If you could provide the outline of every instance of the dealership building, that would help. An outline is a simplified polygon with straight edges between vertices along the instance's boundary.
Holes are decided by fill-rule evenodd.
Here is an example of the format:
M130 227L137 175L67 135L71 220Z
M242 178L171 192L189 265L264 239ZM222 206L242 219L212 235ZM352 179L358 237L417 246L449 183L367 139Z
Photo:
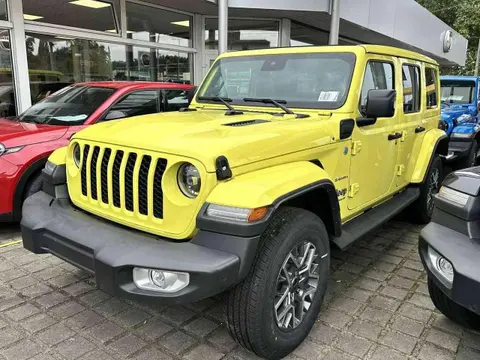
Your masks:
M329 44L330 28L333 35L330 39L341 45L363 43L389 45L415 50L434 58L443 65L464 65L466 58L467 40L413 0L5 0L0 0L0 108L3 117L21 112L53 91L72 82L103 80L128 80L177 81L198 84L220 52L225 51L293 46L324 45Z

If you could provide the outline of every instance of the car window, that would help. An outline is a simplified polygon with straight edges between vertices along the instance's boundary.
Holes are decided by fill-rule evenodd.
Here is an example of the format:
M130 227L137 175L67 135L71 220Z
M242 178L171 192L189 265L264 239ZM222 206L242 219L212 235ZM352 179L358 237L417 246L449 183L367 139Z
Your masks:
M163 101L164 106L163 111L177 111L183 108L188 107L189 103L189 92L184 90L163 90L164 103Z
M54 125L82 125L88 117L114 93L115 89L100 87L78 86L71 86L61 90L39 102L28 109L18 117L18 121Z
M394 89L394 71L393 66L391 63L376 61L369 61L367 65L365 73L361 91L360 106L360 110L362 114L365 109L367 101L368 92L371 90L390 90Z
M420 70L418 66L405 64L402 68L403 84L403 103L404 113L414 113L420 111Z
M438 96L437 79L436 70L432 68L426 68L425 70L426 84L426 105L427 109L437 108L438 104Z
M110 110L111 111L121 112L125 115L121 117L127 117L143 115L155 113L159 111L158 104L159 103L158 90L146 90L142 91L136 91L129 94L125 96L116 103Z

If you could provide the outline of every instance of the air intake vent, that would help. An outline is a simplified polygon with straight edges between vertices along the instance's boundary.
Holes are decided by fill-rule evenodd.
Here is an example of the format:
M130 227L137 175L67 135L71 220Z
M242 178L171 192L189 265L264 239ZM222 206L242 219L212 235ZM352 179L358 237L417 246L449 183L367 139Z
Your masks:
M269 122L270 121L264 120L250 120L248 121L233 122L231 123L223 124L224 126L237 127L247 126L257 124Z

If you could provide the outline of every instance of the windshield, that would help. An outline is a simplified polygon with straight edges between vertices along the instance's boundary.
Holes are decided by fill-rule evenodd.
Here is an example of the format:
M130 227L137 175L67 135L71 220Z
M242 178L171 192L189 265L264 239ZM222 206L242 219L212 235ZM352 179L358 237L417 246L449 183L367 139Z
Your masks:
M208 98L219 97L231 99L233 104L251 106L256 104L243 101L247 98L268 98L278 100L284 100L289 107L335 109L341 107L346 100L350 85L356 56L352 53L308 53L306 54L284 54L264 56L243 56L222 58L215 63L199 91L199 96ZM257 106L266 106L264 103Z
M76 86L72 86L63 89L29 108L22 114L17 119L22 122L31 122L40 124L59 125L80 125L103 103L114 93L115 89L100 87Z
M474 81L445 80L441 80L441 101L446 102L452 104L472 104L474 97L475 85Z

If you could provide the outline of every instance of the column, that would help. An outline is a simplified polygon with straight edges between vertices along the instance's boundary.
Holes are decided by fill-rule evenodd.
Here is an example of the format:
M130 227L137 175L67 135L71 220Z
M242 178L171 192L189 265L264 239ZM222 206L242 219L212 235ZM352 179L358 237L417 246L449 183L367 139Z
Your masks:
M228 51L228 0L218 0L218 29L219 33L218 49L219 55L223 53Z
M329 41L329 45L338 45L339 34L340 18L340 10L339 8L340 4L340 0L330 0L330 9L331 21L330 28Z

